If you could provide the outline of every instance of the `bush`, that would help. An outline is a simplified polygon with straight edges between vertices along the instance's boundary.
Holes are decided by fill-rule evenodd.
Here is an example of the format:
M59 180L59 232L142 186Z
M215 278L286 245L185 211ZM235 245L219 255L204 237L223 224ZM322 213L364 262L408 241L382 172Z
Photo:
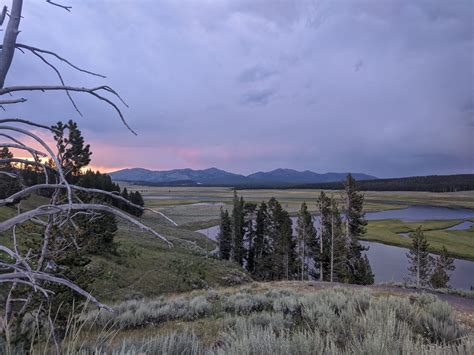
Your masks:
M96 318L96 323L101 326L112 323L118 328L136 328L163 323L172 320L189 321L182 325L185 330L180 333L174 333L139 342L126 341L113 352L117 354L162 353L209 354L331 354L389 354L412 353L422 354L435 353L472 353L473 343L466 330L458 324L449 305L430 294L417 294L406 298L391 296L374 297L369 290L360 290L333 288L312 293L289 290L274 290L263 292L253 289L245 289L235 293L211 291L206 295L150 300L128 301L116 306L115 315L92 312L85 317L86 322ZM212 317L213 330L206 330L206 317ZM193 333L194 329L206 339L205 344ZM199 318L199 323L193 323Z

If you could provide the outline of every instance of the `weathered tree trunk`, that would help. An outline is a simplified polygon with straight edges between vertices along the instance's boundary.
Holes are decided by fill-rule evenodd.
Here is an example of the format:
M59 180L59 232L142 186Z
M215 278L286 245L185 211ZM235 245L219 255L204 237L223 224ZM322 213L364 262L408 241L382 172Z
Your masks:
M320 230L320 270L320 281L323 281L323 243L324 227L322 217L321 215Z
M332 211L331 213L331 248L330 267L330 282L333 282L334 262L334 215Z
M5 33L3 43L2 50L0 54L0 88L4 87L7 74L13 60L16 44L16 40L19 33L19 27L21 19L23 0L13 0L11 9L10 16L7 27Z

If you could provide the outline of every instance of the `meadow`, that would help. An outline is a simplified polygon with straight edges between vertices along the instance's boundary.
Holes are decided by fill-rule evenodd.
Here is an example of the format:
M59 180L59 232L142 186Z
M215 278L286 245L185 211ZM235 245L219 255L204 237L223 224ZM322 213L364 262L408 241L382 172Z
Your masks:
M411 245L411 239L406 236L399 235L402 233L412 233L419 225L423 226L424 233L430 245L429 250L433 253L439 253L444 245L451 256L458 258L470 260L474 260L474 227L472 226L466 230L445 230L445 229L456 225L462 222L462 220L431 221L413 222L403 222L399 220L379 220L377 221L370 221L368 225L367 232L361 239L391 245L409 248Z
M183 228L194 230L202 229L218 224L220 209L231 209L233 190L229 188L217 187L169 187L171 188L126 185L129 190L139 190L144 196L146 206L161 211L174 220ZM422 224L430 245L430 252L439 253L444 245L453 256L459 258L474 260L474 228L449 232L444 230L463 221L458 219L444 221L430 221L407 222L396 220L389 220L369 221L367 233L362 239L401 247L409 247L411 242L409 238L399 235L399 233L408 233L414 231L418 225ZM474 191L465 191L450 193L413 192L364 192L365 197L364 212L370 212L383 211L404 208L411 206L429 206L455 208L474 208ZM283 207L295 216L300 207L302 202L306 202L311 212L316 215L316 202L321 190L311 190L289 189L285 190L267 189L257 190L238 190L238 194L243 197L246 201L258 203L274 197L280 201ZM331 195L340 200L340 191L325 191Z
M220 208L230 208L234 191L228 188L154 188L128 185L129 190L137 189L143 193L147 207L164 213L178 223L177 227L158 214L148 211L139 220L165 236L175 245L171 249L151 235L120 221L115 241L118 245L118 255L92 256L92 262L88 267L98 276L91 286L94 294L105 301L116 301L139 297L150 297L177 292L184 292L202 288L234 285L248 282L250 279L244 271L233 263L216 259L207 255L216 248L216 243L193 231L218 224ZM453 193L419 193L367 192L366 197L366 211L378 211L404 207L415 204L458 207L473 207L474 196L473 192ZM438 252L443 244L453 256L474 260L474 228L464 231L450 231L449 235L442 229L461 222L457 220L423 222L433 252ZM260 202L273 196L282 201L282 205L294 215L302 202L306 201L314 212L319 191L311 190L238 190L247 201ZM412 231L419 224L390 220L370 221L365 239L371 241L406 247L410 242L409 238L403 237L397 233ZM0 211L0 219L15 214L14 208L2 207ZM22 202L24 208L39 204L37 195ZM4 233L0 237L8 245L11 237ZM449 236L455 233L455 239Z

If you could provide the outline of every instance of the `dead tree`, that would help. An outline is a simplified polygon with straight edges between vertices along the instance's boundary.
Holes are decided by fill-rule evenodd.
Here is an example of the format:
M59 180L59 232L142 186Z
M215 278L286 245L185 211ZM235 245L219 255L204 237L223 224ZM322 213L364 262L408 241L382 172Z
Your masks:
M173 245L167 239L128 214L107 204L84 203L78 194L100 194L115 199L139 209L145 209L113 193L95 189L90 189L70 184L66 177L60 155L35 132L39 129L48 134L55 134L54 128L27 118L2 118L0 122L0 137L6 141L0 141L0 146L23 151L31 156L31 160L15 158L0 159L0 165L10 163L13 168L8 171L1 171L0 177L8 179L20 179L21 165L33 165L45 173L45 183L27 187L19 180L20 190L0 200L0 208L4 206L15 206L17 210L16 214L5 220L0 220L0 233L11 233L11 242L7 245L0 245L0 285L6 285L10 287L3 314L0 313L0 331L7 329L14 310L20 315L26 312L33 296L38 293L48 299L53 292L49 289L52 283L66 286L100 308L111 309L107 306L101 303L87 291L82 289L72 282L56 275L49 264L53 230L64 228L78 228L75 221L77 216L86 215L92 218L101 212L110 213L152 234L170 246ZM77 112L81 113L70 93L82 93L90 95L112 107L126 127L135 134L126 121L119 105L127 105L115 90L106 85L90 88L66 85L60 70L52 61L56 61L86 74L105 78L104 76L81 68L55 52L18 42L22 17L23 0L11 0L11 7L4 6L0 16L0 26L6 25L3 29L3 41L0 47L0 108L6 110L7 105L22 104L28 101L25 97L17 96L24 92L43 92L46 96L49 91L63 91ZM31 54L51 69L58 79L59 85L10 86L6 85L9 71L16 50ZM41 229L42 243L40 252L21 251L18 229L27 224L34 225ZM48 203L24 210L21 202L32 194L45 190L50 191ZM14 298L15 289L25 284L30 290L27 297ZM51 5L61 10L71 11L71 7L49 0L45 0L45 6ZM45 158L51 159L54 164L45 164ZM34 140L35 146L26 144Z

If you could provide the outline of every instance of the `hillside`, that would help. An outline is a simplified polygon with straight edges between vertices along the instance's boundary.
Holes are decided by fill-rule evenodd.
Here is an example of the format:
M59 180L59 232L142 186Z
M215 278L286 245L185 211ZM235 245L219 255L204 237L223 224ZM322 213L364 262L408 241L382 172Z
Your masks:
M298 171L290 169L278 169L268 172L259 172L246 176L232 173L219 169L213 168L202 170L184 169L180 169L164 171L154 171L141 168L131 168L108 173L115 181L125 181L156 186L195 186L200 185L215 186L219 185L224 186L273 186L332 182L344 180L348 173L331 173L319 174L308 170L304 171ZM356 173L352 175L358 180L377 179L373 176Z
M209 253L216 248L215 243L198 233L175 226L158 215L147 211L139 220L166 237L174 244L170 249L166 244L152 235L117 219L118 229L114 241L118 245L117 254L89 255L92 261L86 268L96 276L89 289L95 296L105 302L111 302L140 297L149 297L178 292L184 292L202 288L236 285L250 280L244 270L233 263L210 257ZM44 198L35 195L22 202L22 206L33 207L45 202ZM8 207L0 207L0 221L16 214L15 208ZM11 233L0 233L0 242L8 246L11 242ZM22 232L17 233L21 241Z

